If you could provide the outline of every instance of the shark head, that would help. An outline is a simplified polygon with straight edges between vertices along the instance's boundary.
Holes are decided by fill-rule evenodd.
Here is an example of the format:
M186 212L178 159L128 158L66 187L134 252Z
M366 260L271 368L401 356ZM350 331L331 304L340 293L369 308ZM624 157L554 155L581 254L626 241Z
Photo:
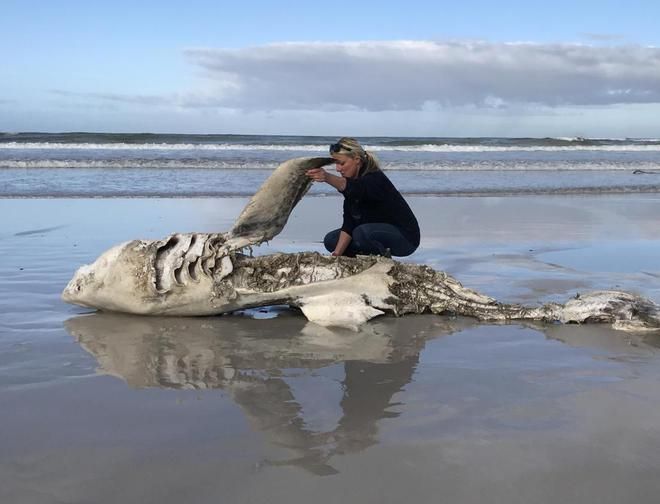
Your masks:
M192 233L172 235L164 240L154 241L135 240L121 244L110 249L97 258L93 263L79 268L62 293L62 299L69 303L105 310L139 314L180 314L201 315L215 313L217 305L227 302L222 294L213 289L214 276L222 277L231 273L232 265L230 257L216 254L217 248L223 241L223 236Z
M144 259L144 247L142 242L136 240L115 246L105 252L92 263L79 268L65 288L62 293L62 299L66 302L92 308L102 307L110 311L124 311L135 312L136 307L143 305L143 299L151 297L149 291L153 286L153 282L144 282L144 278L149 275L148 264ZM148 309L143 312L148 314Z

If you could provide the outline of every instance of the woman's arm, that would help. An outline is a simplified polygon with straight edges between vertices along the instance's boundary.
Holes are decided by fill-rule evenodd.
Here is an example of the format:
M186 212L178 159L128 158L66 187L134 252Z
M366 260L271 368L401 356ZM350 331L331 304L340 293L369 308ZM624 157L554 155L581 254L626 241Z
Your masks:
M336 189L341 192L346 188L346 180L344 177L333 175L327 172L322 168L307 170L306 175L315 181L327 183ZM345 231L341 230L335 249L332 253L333 256L342 256L352 240L352 236ZM347 224L346 211L344 214L344 226Z
M336 189L341 192L346 188L346 179L343 177L331 174L322 168L307 170L306 174L315 181L319 182L323 182L327 183Z
M341 231L335 248L331 255L334 256L342 256L346 250L352 239L351 235L350 235L344 231Z

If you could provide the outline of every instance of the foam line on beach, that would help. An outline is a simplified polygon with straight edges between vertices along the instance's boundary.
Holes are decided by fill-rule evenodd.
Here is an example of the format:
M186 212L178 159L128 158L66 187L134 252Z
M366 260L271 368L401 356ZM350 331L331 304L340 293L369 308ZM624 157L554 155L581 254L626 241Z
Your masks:
M125 151L292 151L308 153L327 152L327 144L249 144L227 143L214 144L174 143L69 143L47 142L0 142L0 150L96 150ZM365 149L377 152L395 151L406 152L449 152L464 153L487 152L535 152L594 151L617 152L655 152L660 151L660 143L630 143L611 145L594 144L589 145L569 143L559 145L491 145L437 144L433 143L417 145L365 145Z
M448 159L435 161L391 162L381 162L384 171L457 172L461 171L482 172L571 172L636 171L640 174L653 173L658 170L658 163L652 162L610 160L606 161L543 161L527 160L523 161L509 160L461 160ZM40 169L44 170L71 169L105 169L184 170L198 169L203 170L274 170L280 163L276 161L246 160L197 159L132 159L124 157L115 159L0 159L0 169Z
M404 196L425 197L480 197L527 196L608 195L643 194L660 193L660 185L650 185L648 186L614 186L592 187L548 188L490 188L463 190L439 191L417 190L401 191ZM31 192L9 192L0 194L0 199L94 199L149 198L162 199L231 198L244 198L254 194L249 191L185 191L173 193L157 191L135 191L131 192L123 190L111 191L99 191L94 188L89 191ZM336 197L334 193L326 192L309 193L306 198L323 197Z

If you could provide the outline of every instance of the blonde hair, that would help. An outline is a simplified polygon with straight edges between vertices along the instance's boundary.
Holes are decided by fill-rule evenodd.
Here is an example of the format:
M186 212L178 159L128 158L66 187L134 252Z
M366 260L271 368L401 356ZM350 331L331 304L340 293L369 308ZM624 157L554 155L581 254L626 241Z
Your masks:
M358 175L361 176L367 173L378 171L381 169L379 161L373 153L365 150L356 139L348 137L342 137L334 144L330 145L330 153L344 155L355 158L358 157L362 162Z

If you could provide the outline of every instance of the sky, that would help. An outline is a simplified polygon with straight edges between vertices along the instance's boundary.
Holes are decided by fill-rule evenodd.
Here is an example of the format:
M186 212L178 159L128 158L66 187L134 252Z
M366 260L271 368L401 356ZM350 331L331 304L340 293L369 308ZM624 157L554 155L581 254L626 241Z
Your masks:
M475 136L660 137L660 1L468 1L381 1L288 2L196 0L178 1L0 0L0 42L4 48L0 70L0 131L62 131L390 136Z

